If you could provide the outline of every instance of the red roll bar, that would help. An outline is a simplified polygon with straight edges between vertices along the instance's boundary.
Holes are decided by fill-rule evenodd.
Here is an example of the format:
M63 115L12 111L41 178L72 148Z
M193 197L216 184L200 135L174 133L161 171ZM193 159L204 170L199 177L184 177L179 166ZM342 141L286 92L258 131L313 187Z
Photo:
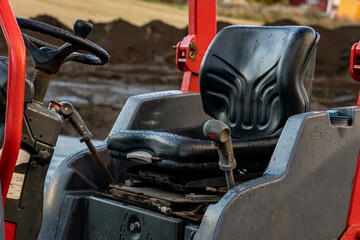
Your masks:
M198 92L199 90L198 75L203 57L209 45L216 34L216 0L189 0L189 18L188 35L182 41L177 44L176 57L176 64L179 70L184 72L181 91L186 92Z
M358 159L355 176L353 186L351 200L349 209L347 222L345 230L339 240L350 240L359 239L360 235L360 150L359 152ZM360 42L357 43L353 44L351 50L350 69L350 73L353 79L360 82ZM360 92L359 97L357 102L357 106L360 107Z
M9 57L7 95L6 116L4 142L0 162L0 177L3 202L3 206L5 203L7 194L19 152L21 141L23 114L24 91L25 81L26 55L24 43L21 33L16 20L9 3L8 0L0 0L0 22L8 47Z

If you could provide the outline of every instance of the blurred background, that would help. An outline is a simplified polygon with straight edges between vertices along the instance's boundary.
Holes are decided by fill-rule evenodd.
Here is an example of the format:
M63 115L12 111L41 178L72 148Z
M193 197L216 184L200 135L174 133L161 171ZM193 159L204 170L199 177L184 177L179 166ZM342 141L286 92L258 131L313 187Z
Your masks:
M188 13L187 0L104 0L100 1L90 0L10 0L15 16L31 18L70 30L75 19L89 20L95 25L88 38L108 51L111 57L110 63L103 67L88 66L75 63L65 64L60 72L53 77L46 99L53 99L59 101L66 100L72 102L81 114L96 138L103 139L107 136L126 100L130 95L173 89L180 89L182 74L175 66L175 51L173 47L187 35ZM360 84L351 79L349 72L350 52L352 44L360 40L360 0L218 0L217 12L218 18L218 31L226 26L234 24L257 25L307 25L313 27L321 36L317 54L316 69L312 100L312 110L324 110L329 108L356 104ZM31 35L51 43L60 45L62 42L32 32ZM0 55L7 55L6 43L1 35L0 42ZM28 75L30 79L34 71L31 65L31 60L28 56ZM75 135L70 127L65 127L63 134Z

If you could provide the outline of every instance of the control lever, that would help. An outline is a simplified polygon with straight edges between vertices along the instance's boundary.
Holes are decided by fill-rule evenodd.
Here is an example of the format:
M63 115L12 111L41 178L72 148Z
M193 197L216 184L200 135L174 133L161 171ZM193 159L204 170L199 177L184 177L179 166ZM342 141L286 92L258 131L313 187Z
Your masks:
M91 31L93 27L92 23L91 23L87 21L78 19L74 23L74 31L75 35L82 36L80 37L86 38L89 34Z
M69 121L72 126L79 136L80 136L79 141L81 142L85 142L92 155L101 171L105 177L109 185L115 183L115 182L110 173L104 164L100 156L96 150L91 140L92 135L93 136L86 126L80 115L74 108L71 103L65 101L60 103L63 106L59 109L58 113L62 116L63 116L65 120Z
M203 128L203 132L205 136L210 138L216 145L218 149L219 159L219 168L225 172L227 186L229 191L235 186L235 182L233 174L233 170L237 164L234 158L231 136L231 132L228 126L224 123L220 121L216 120L208 120L205 124Z

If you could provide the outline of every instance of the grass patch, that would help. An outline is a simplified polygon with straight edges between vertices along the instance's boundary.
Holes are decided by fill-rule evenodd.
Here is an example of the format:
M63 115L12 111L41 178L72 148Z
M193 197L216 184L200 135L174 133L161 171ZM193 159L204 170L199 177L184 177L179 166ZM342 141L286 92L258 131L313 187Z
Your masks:
M166 6L175 8L183 10L188 9L188 5L186 4L169 3L160 1L158 0L137 0L139 1L153 3Z

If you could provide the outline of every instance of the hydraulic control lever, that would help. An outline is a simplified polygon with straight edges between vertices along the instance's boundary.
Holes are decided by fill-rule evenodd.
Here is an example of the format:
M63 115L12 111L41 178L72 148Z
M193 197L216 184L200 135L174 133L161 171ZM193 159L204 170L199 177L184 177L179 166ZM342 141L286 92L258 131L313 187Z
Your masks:
M220 121L216 120L208 120L205 124L203 128L203 132L205 136L210 138L216 145L218 149L219 159L219 168L225 172L227 186L229 190L233 188L235 184L233 173L233 169L236 168L237 163L234 157L231 136L231 132L228 126L224 123Z
M74 108L71 103L67 102L63 101L65 102L61 102L59 106L61 106L58 111L58 112L63 118L69 122L80 137L79 140L81 142L85 142L92 155L101 171L105 177L109 185L115 183L110 173L104 164L100 156L96 150L91 140L92 135L93 136L86 126L80 115Z

